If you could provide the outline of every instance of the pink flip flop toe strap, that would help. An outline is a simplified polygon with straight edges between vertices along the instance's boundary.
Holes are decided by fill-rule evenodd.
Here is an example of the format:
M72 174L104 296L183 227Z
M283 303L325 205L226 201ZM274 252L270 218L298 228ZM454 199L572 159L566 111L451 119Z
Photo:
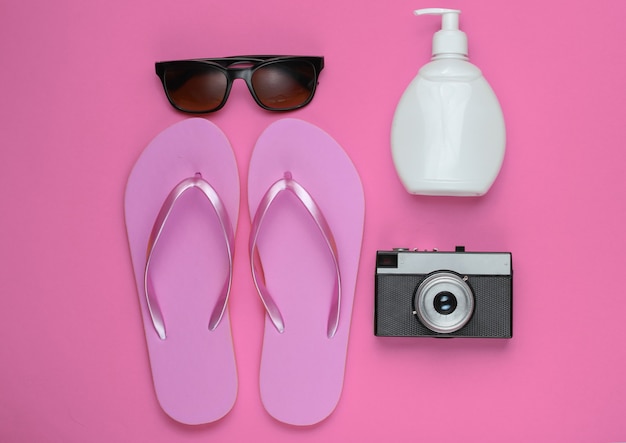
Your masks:
M147 304L154 328L161 339L166 340L165 323L150 276L150 266L155 248L160 238L165 225L178 199L188 190L194 188L200 190L211 204L217 215L223 233L227 248L229 264L229 271L224 284L209 320L208 329L213 330L219 325L226 308L232 283L233 265L234 230L224 204L215 189L198 173L193 177L186 178L173 188L166 198L156 218L148 241L147 252L147 258L144 273L144 290Z
M261 200L252 222L249 249L253 281L265 308L273 324L281 334L285 329L285 323L279 308L265 285L265 280L257 246L259 232L266 214L278 195L286 191L290 192L298 198L314 221L320 231L331 254L335 269L335 279L327 327L327 334L329 338L333 337L338 329L341 299L341 280L336 243L329 225L322 212L312 197L303 186L293 179L290 172L286 172L283 178L278 180L270 187Z

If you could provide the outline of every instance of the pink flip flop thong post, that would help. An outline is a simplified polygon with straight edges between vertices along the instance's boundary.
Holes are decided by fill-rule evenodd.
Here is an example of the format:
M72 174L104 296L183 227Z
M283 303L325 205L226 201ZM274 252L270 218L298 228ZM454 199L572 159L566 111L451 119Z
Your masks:
M260 373L260 393L265 408L276 420L295 425L309 425L317 423L329 416L339 401L343 385L349 332L362 239L364 218L364 196L360 178L349 157L334 139L316 126L297 119L282 119L269 126L258 139L249 166L248 198L252 224L249 244L253 279L267 312L265 326Z
M237 394L237 376L227 303L231 285L234 241L239 205L239 186L236 162L228 140L219 128L207 120L192 118L177 123L160 133L143 152L133 168L128 180L125 199L126 224L156 395L163 410L172 418L185 424L202 424L218 420L231 410Z

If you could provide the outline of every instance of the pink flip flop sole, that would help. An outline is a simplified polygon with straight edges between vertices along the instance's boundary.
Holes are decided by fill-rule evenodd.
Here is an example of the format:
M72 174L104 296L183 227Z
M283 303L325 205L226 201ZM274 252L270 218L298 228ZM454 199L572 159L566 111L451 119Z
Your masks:
M231 410L237 396L237 377L228 308L224 312L217 326L210 330L209 323L232 268L228 258L230 251L219 213L199 189L186 190L171 206L156 244L151 233L170 194L182 181L192 182L194 177L201 177L202 185L218 194L231 236L236 228L239 205L239 186L236 162L230 144L219 128L205 119L194 118L182 121L164 130L149 144L135 164L128 180L125 199L126 224L156 395L163 410L172 418L186 424L208 423L220 419ZM149 260L149 279L146 279L146 265ZM162 330L157 326L162 316ZM148 292L146 280L151 282Z
M260 393L265 408L276 420L295 425L309 425L317 423L329 416L339 401L343 385L349 332L362 239L364 218L364 194L359 176L348 156L334 139L314 125L295 119L283 119L269 126L258 139L250 162L248 187L249 207L252 220L263 205L267 190L284 177L291 178L311 196L333 235L329 243L315 220L294 194L287 192L278 195L267 209L256 240L265 285L284 322L284 329L281 333L267 314L266 319L260 373ZM339 303L339 316L336 332L329 334L329 320L332 316L334 287L339 269L341 293ZM336 244L336 267L329 245Z

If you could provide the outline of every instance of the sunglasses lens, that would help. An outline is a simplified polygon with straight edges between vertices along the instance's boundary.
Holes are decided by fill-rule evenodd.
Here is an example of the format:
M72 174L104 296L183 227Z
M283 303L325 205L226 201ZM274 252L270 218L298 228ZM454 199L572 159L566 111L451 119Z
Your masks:
M197 64L177 67L173 66L168 67L164 75L164 83L167 94L169 98L175 106L184 111L191 112L209 112L219 108L225 98L228 82L227 75L222 71L212 66Z
M265 65L255 70L251 78L253 88L258 100L266 107L275 110L287 110L297 108L308 103L312 97L317 83L317 78L314 66L310 62L294 60L295 61L282 61Z

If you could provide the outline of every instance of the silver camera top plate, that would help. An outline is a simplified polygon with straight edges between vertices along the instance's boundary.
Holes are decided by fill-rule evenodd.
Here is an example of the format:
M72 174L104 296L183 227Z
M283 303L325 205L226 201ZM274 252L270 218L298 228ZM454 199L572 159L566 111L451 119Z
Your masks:
M512 259L510 253L490 252L451 252L395 250L393 251L379 251L379 255L389 255L390 261L378 260L376 272L380 274L426 274L443 270L453 270L459 274L482 275L512 275Z

